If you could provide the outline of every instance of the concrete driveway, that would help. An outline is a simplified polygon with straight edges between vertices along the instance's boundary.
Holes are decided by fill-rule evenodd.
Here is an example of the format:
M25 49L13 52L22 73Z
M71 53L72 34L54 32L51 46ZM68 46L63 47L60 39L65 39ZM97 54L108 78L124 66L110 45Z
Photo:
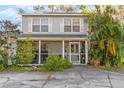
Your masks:
M109 72L97 70L90 67L84 66L75 66L71 69L69 69L63 72L54 72L50 73L40 72L36 72L14 73L0 73L0 87L7 88L99 88L97 87L104 88L123 87L124 87L124 74L117 73L111 72L111 73ZM51 74L54 78L50 80L49 81L48 76Z

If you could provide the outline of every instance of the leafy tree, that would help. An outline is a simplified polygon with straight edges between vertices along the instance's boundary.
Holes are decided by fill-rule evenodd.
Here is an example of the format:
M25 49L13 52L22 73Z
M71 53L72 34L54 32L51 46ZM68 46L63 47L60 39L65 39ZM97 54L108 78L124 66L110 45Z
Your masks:
M18 9L18 14L21 15L25 13L25 10L21 8Z
M32 40L29 38L28 38L23 41L22 42L22 43L19 47L18 45L17 52L17 53L15 57L20 64L28 64L32 62L35 56L35 53L33 53L34 47L33 49Z
M82 14L86 12L87 12L87 10L85 5L81 5L80 8L82 11L81 12Z
M44 6L40 5L36 5L38 6L33 6L33 11L34 9L35 13L42 13L44 9Z
M112 66L117 66L120 61L120 48L121 34L122 30L123 30L120 24L115 20L113 18L111 14L112 13L112 9L111 6L104 6L104 10L102 7L103 10L101 10L101 6L95 6L96 10L96 14L91 14L89 17L89 24L91 36L91 48L90 53L91 59L94 59L94 55L95 57L95 58L99 60L101 65L104 65L109 63Z
M75 10L73 6L71 5L60 5L60 11L62 11L66 13L70 12L74 12Z
M19 23L15 24L8 20L1 20L0 23L0 31L4 32L7 31L15 31L20 30L18 28L19 24L17 24Z
M14 24L10 21L6 20L1 20L0 23L0 54L3 58L5 63L6 62L7 64L9 57L10 59L13 54L12 51L10 55L8 52L10 50L12 50L12 45L14 42L15 44L17 40L17 36L19 32L18 27L19 25L18 24Z

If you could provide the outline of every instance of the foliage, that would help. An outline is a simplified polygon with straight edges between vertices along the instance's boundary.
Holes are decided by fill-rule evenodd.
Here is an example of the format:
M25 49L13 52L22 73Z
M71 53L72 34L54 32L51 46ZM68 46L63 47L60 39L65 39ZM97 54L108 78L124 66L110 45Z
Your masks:
M18 14L20 14L21 15L25 13L25 10L21 8L18 9Z
M89 24L91 36L91 47L90 56L91 60L94 59L98 59L100 60L100 64L103 65L107 64L108 61L111 66L117 66L117 65L120 61L120 48L121 34L122 30L123 30L120 24L115 20L113 18L111 14L111 12L112 10L110 6L106 6L106 7L104 11L102 10L101 12L100 7L101 6L96 6L96 14L91 14L89 17Z
M44 8L44 6L40 5L35 5L37 6L33 6L33 11L34 9L35 13L41 13Z
M60 10L66 13L73 12L75 12L75 6L69 5L61 5L60 8Z
M88 8L84 5L82 5L80 6L81 12L81 14L96 14L96 11L95 11L91 10L93 11L86 9Z
M3 71L5 69L5 65L3 57L0 55L0 71Z
M18 46L17 51L17 53L15 57L20 64L28 64L32 62L35 56L35 53L33 53L33 49L34 49L32 44L32 40L30 38L26 38L28 39L23 40L22 45Z
M118 65L114 67L112 67L109 63L104 66L99 67L103 70L105 70L115 72L124 72L124 64L122 63L118 63Z
M11 21L7 20L1 20L0 23L0 54L2 57L4 61L4 63L8 64L7 63L9 58L11 58L12 54L13 53L8 53L8 51L12 49L12 45L17 39L17 34L19 33L18 26L20 25L16 24L13 24Z
M50 13L48 12L53 13L80 13L80 11L86 7L90 7L91 6L79 5L34 5L36 6L32 6L34 14L35 13L41 13L45 12L48 13L46 12ZM21 8L19 8L18 11L19 14L22 14L26 13L26 10L25 10ZM88 14L93 12L89 11L88 12L86 11L82 12L85 14L89 13Z
M0 64L0 71L3 71L5 69L4 64Z
M57 55L51 55L53 56L49 56L46 61L44 65L44 70L47 71L63 71L63 70L71 67L71 64L68 60L61 57Z
M15 24L8 20L0 20L0 31L18 31L19 29L18 28L19 24L17 24L19 23Z
M121 62L124 63L124 30L123 30L121 34L121 45L120 43L121 48L120 53L121 51ZM124 29L124 25L123 28Z
M21 66L14 64L15 65L11 65L8 69L9 71L20 72L27 72L38 71L38 72L42 71L42 67L32 66Z

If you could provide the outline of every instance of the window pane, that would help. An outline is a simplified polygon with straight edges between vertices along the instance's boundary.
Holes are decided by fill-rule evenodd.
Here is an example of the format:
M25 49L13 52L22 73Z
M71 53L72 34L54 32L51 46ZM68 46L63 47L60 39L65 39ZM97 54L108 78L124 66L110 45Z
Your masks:
M48 56L48 46L47 42L41 42L41 64L43 64L46 60L46 59Z
M73 32L80 32L80 26L73 26Z
M64 26L64 32L71 32L71 26Z
M33 32L40 32L40 25L33 25L32 28Z
M32 26L32 32L40 32L40 19L33 19Z
M64 25L72 26L71 25L71 19L65 19L64 21Z
M73 25L79 25L80 23L79 19L73 19Z
M64 32L71 32L71 19L65 19L64 22Z
M71 55L71 62L72 60L74 64L75 63L79 62L79 55Z
M48 32L48 25L41 25L41 32Z
M48 19L41 19L41 32L48 32Z
M45 50L45 52L48 51L48 46L47 42L41 42L41 52L42 54Z
M40 19L33 19L33 25L40 25Z
M48 19L41 19L41 25L48 25Z
M80 32L80 20L78 19L73 19L73 32Z

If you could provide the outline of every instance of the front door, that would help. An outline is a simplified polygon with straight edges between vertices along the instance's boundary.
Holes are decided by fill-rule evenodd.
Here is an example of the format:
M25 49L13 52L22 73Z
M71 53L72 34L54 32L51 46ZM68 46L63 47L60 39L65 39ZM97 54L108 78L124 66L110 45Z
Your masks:
M69 52L70 56L70 62L72 62L72 64L76 65L80 64L80 42L70 42L69 47L70 45L70 54Z

